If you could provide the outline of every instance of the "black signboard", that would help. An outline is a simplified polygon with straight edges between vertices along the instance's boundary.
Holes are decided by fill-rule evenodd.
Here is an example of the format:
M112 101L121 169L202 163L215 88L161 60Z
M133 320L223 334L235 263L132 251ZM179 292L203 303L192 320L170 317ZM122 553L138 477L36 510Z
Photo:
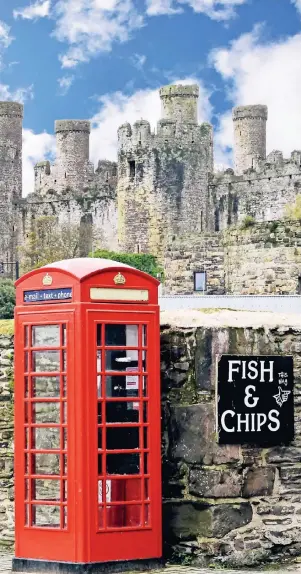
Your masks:
M222 355L218 361L217 401L218 439L219 444L251 444L263 446L281 445L290 443L294 437L293 370L293 358L289 356L240 356Z
M72 288L62 288L60 289L52 289L38 290L24 291L23 299L25 303L50 302L60 302L67 301L72 299Z

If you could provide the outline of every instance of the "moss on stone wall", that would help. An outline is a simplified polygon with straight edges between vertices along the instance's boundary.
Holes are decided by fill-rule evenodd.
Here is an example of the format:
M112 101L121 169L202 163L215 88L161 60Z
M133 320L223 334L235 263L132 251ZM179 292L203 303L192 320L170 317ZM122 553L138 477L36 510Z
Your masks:
M0 320L0 336L3 335L8 336L12 336L14 331L14 320L10 319L12 320Z

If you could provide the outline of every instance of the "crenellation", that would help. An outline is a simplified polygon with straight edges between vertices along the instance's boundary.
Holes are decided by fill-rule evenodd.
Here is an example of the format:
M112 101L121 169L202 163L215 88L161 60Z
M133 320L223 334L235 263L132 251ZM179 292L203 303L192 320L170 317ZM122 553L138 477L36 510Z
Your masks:
M136 144L137 145L146 145L150 142L151 136L151 130L150 123L147 121L142 119L137 121L133 124L132 132L132 136L133 140Z
M268 154L266 158L266 163L277 164L280 166L282 166L283 162L283 154L281 151L277 150L274 150Z
M297 166L301 166L301 150L295 150L291 152L291 162L297 165Z
M119 149L120 149L127 146L132 135L132 128L130 124L131 123L125 123L118 128L117 136L118 138L118 145Z
M176 135L176 131L177 125L175 120L163 118L157 122L157 136L158 138L167 139L174 138Z

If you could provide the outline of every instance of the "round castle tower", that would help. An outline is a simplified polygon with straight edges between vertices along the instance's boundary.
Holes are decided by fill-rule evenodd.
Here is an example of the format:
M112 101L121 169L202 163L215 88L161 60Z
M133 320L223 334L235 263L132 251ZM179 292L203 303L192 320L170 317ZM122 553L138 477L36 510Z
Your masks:
M9 261L13 262L15 259L18 234L18 225L14 207L13 199L21 199L22 195L22 129L23 107L20 103L4 101L0 103L0 215L1 219L0 234L0 261Z
M197 106L199 94L199 89L198 85L170 85L161 88L160 91L161 106L162 110L161 115L162 119L172 120L181 123L190 123L197 124L198 120Z
M13 195L20 198L22 197L22 133L23 105L15 102L4 101L0 103L0 195L6 194L6 200L3 196L4 201L11 199Z
M239 176L246 170L253 167L255 161L266 158L266 125L268 114L267 106L263 105L254 105L250 106L240 106L233 109L234 137L234 150L235 172Z
M89 160L89 150L90 122L85 120L55 120L56 146L56 158L55 167L56 183L60 189L70 186L74 190L82 192L86 179Z

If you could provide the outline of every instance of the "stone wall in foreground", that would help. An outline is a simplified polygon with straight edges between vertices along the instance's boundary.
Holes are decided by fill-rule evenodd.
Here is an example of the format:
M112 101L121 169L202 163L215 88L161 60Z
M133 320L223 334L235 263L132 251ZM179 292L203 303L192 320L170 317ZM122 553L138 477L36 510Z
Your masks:
M0 427L0 551L12 548L14 543L14 491L13 468L13 436L14 432L13 423L13 355L14 353L12 331L12 321L0 321Z
M161 345L163 424L163 503L165 554L175 560L193 563L200 566L209 565L248 566L291 559L301 554L301 330L284 327L271 329L255 328L171 328L167 326L162 328ZM215 356L224 353L251 355L293 354L294 358L295 396L295 442L288 447L254 448L235 446L218 446L216 439L215 416Z
M163 506L164 556L172 561L205 565L247 566L286 561L301 555L301 320L292 316L293 328L289 322L277 327L277 314L269 326L264 313L249 313L247 323L240 320L244 313L225 311L214 313L191 311L184 313L187 327L162 313L161 342ZM215 356L224 353L251 355L293 355L295 384L295 441L287 447L257 448L234 446L218 446L215 425ZM13 515L13 456L12 335L0 333L0 548L12 549L14 532Z

